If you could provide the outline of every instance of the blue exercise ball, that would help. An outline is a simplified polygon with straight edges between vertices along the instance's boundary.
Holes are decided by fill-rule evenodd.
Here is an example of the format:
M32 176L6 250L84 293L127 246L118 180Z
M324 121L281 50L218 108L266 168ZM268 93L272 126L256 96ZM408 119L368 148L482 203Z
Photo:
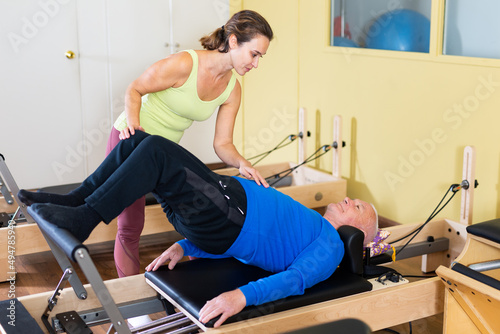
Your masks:
M349 47L360 47L355 42L348 38L343 37L339 37L335 36L334 39L334 46Z
M383 14L373 22L369 29L366 40L366 48L390 50L421 52L429 52L430 26L430 21L422 14L413 10L405 9L401 9L387 12Z

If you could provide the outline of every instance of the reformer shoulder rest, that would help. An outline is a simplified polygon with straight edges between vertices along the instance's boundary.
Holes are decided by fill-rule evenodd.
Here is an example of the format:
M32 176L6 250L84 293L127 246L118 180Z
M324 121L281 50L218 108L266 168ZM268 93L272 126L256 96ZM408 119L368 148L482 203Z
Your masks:
M178 263L174 270L169 270L167 266L163 266L154 272L145 272L146 281L175 305L179 307L196 319L199 319L199 312L206 302L224 292L233 290L248 283L271 275L271 273L257 267L244 264L232 258L224 259L199 259ZM363 265L363 242L364 234L359 230L350 226L343 226L338 230L345 247L345 255L338 269L326 280L306 290L304 295L289 297L257 306L249 306L236 315L229 318L225 323L231 323L329 300L371 290L373 285L362 277ZM213 319L205 326L212 327L217 319Z

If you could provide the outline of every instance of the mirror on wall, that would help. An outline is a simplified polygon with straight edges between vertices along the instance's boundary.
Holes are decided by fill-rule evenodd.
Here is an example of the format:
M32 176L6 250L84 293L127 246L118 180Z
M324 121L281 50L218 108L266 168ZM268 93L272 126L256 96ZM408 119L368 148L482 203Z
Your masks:
M348 0L331 0L331 9L330 45L334 46L351 47L412 52L429 52L430 26L431 0Z
M455 0L451 1L446 1L443 46L443 54L448 55L489 58L500 59L500 24L498 24L498 15L500 12L500 2L497 0L479 0L475 1L465 0Z

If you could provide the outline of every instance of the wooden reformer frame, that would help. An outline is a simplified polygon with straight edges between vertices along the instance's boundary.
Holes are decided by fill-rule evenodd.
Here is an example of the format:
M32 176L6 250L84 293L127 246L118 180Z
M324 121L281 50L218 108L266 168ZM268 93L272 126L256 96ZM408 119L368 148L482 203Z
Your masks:
M440 277L432 277L389 288L359 294L320 303L223 326L218 329L206 328L206 332L215 333L271 333L284 332L345 318L354 318L361 319L374 331L442 313L444 309L444 289ZM449 249L424 256L422 268L424 272L432 271L440 265L448 267L460 254L465 242L467 225L446 219L437 219L429 222L425 229L413 240L412 244L427 240L430 235L435 239L449 238ZM115 303L119 304L154 299L157 293L146 283L143 274L103 282ZM61 298L57 305L57 312L95 310L101 306L90 285L85 285L89 296L84 300L78 300L71 288L67 288L61 291ZM48 292L19 298L33 317L41 324L40 317L52 292ZM474 185L474 149L468 146L464 158L464 178L470 185ZM461 219L466 222L471 222L470 217L474 187L463 188L461 210L466 213ZM406 234L422 224L412 224L388 228L393 239ZM393 245L402 245L402 241Z

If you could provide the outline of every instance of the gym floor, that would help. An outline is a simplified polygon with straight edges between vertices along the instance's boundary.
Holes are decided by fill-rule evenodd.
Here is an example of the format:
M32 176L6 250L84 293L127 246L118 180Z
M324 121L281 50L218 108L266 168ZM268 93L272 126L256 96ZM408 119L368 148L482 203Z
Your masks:
M20 256L16 258L17 277L16 282L16 297L54 290L61 277L62 272L50 251L36 254ZM150 236L146 236L141 239L141 268L143 268L180 237L174 231ZM117 277L113 256L113 242L107 242L90 246L89 251L104 281ZM412 329L410 333L410 324L399 325L386 330L381 330L373 333L379 334L386 333L398 333L402 334L413 333L442 334L442 314L412 322ZM397 269L402 275L421 275L419 267L419 258L399 261ZM8 283L0 283L0 295L3 299L7 299ZM91 327L95 334L107 333L108 325L97 327ZM77 266L75 268L84 284L87 282Z

